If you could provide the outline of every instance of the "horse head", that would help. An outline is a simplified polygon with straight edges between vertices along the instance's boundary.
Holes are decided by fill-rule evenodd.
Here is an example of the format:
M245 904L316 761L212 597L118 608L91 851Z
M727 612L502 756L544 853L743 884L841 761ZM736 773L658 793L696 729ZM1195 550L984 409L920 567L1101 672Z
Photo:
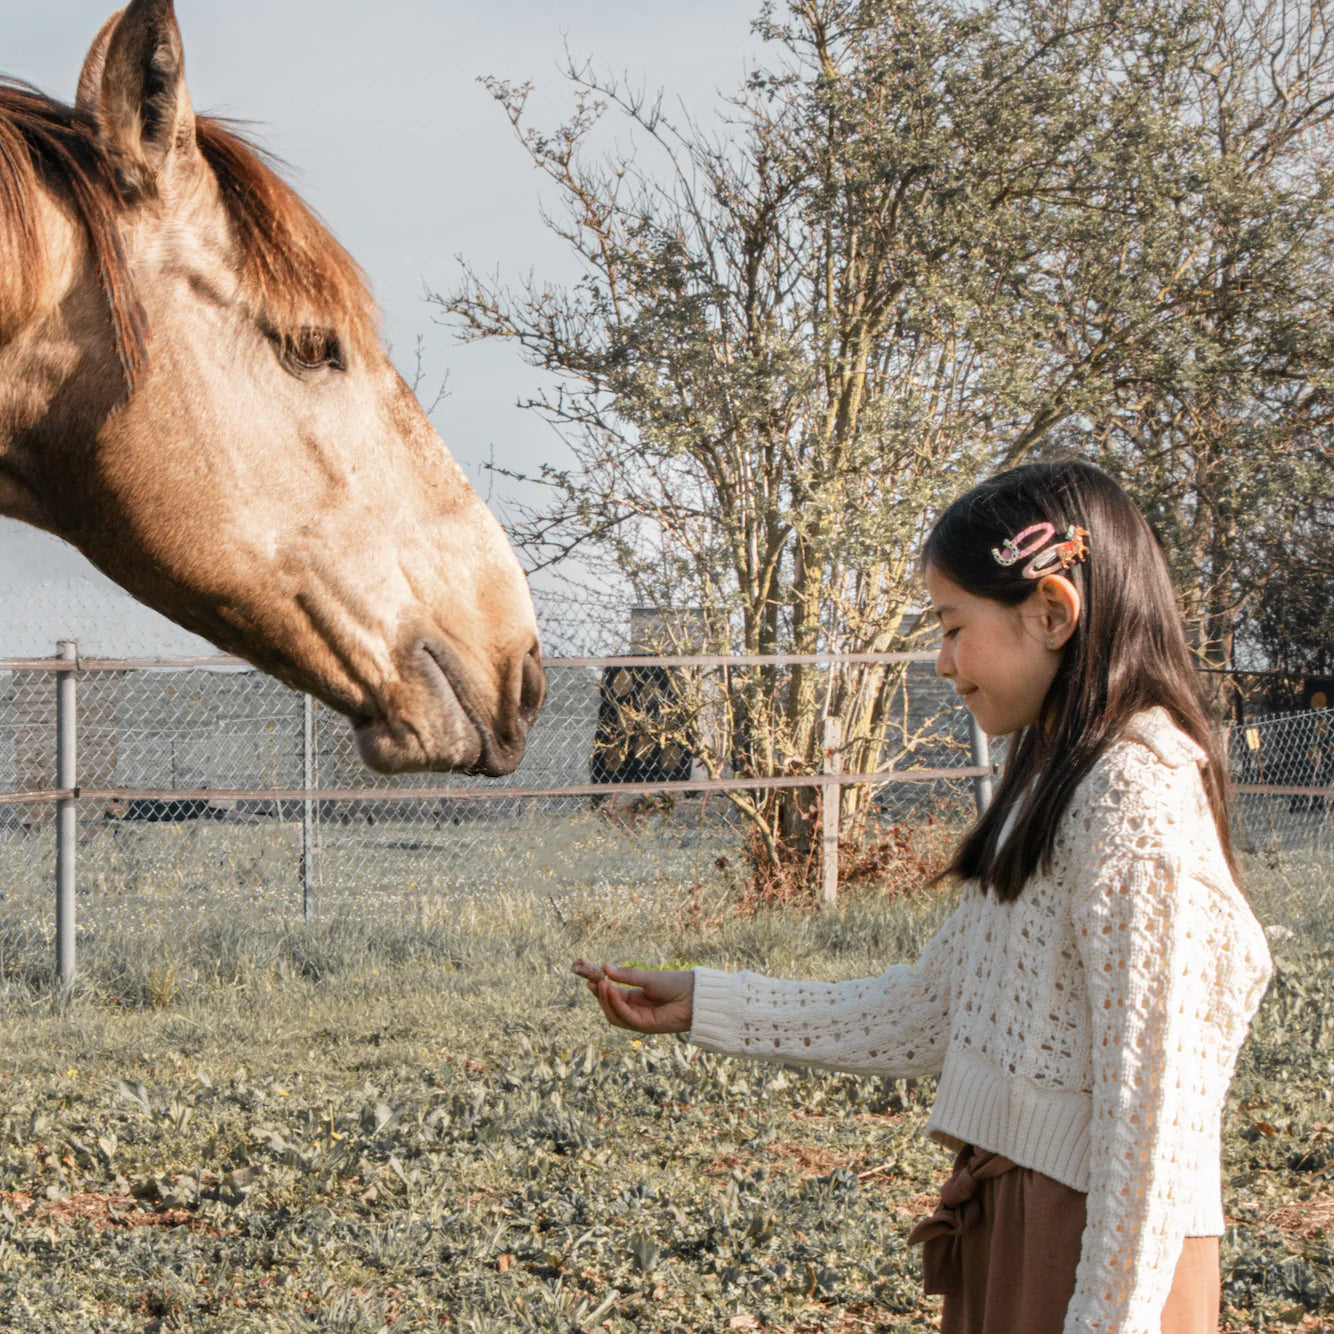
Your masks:
M455 769L501 775L516 767L545 690L533 608L524 577L508 542L381 348L373 305L360 270L259 152L221 122L194 114L186 85L181 38L170 0L135 0L105 23L86 59L73 109L17 84L0 87L0 511L61 535L145 603L350 717L365 761L378 770Z

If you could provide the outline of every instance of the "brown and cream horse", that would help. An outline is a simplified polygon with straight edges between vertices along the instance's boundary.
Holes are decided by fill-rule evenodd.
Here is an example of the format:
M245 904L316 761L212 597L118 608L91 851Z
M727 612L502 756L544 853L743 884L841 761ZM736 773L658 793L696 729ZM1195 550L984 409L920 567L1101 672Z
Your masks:
M59 534L147 605L348 715L367 763L380 770L456 769L502 775L516 767L545 690L535 620L526 582L506 539L383 352L364 275L254 148L218 121L194 115L184 80L182 42L170 0L135 0L105 23L87 56L72 109L15 82L0 83L0 512Z

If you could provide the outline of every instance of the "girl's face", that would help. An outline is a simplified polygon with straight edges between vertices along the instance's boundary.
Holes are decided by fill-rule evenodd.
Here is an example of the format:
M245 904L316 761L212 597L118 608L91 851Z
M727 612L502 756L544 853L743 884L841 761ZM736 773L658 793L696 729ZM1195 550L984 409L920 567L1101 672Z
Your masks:
M943 638L936 665L936 673L950 682L987 735L1003 736L1036 722L1061 660L1061 651L1078 624L1080 597L1071 582L1057 575L1042 578L1025 601L1014 607L969 593L929 565L925 574L932 608L941 622Z

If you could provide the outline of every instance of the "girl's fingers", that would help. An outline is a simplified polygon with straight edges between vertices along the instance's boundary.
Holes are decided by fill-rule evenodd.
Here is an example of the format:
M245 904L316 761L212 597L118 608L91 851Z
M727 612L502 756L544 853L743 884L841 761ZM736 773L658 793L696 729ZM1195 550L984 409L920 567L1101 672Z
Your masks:
M615 989L605 978L591 986L607 1021L613 1025L620 1027L624 1026L615 1008L612 996Z
M624 986L636 988L649 1003L655 1004L673 1001L681 994L683 979L691 977L689 973L673 971L609 968L603 967L606 974Z
M646 988L653 980L656 974L633 968L623 968L603 964L602 969L605 976L625 987L640 988Z
M620 1026L628 1028L637 1028L636 1013L629 1003L629 996L634 995L642 995L642 993L632 993L624 990L619 986L609 981L604 984L606 999Z

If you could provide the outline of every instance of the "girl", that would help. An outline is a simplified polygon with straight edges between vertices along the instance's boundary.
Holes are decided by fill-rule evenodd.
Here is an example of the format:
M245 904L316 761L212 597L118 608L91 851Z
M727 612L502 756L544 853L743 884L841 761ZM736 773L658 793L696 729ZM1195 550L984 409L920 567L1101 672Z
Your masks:
M948 1334L1197 1334L1216 1330L1219 1304L1220 1119L1236 1057L1272 969L1263 934L1234 883L1222 758L1196 681L1164 559L1143 517L1111 477L1082 462L1019 466L964 494L938 520L923 551L926 584L944 636L936 666L988 734L1010 736L1008 763L991 806L964 838L946 872L964 881L959 906L914 966L893 966L879 977L830 985L710 971L656 972L577 965L611 1023L643 1032L687 1031L690 1040L716 1052L890 1076L940 1075L927 1133L958 1153L938 1211L911 1235L923 1243L927 1291L945 1293L942 1328Z

